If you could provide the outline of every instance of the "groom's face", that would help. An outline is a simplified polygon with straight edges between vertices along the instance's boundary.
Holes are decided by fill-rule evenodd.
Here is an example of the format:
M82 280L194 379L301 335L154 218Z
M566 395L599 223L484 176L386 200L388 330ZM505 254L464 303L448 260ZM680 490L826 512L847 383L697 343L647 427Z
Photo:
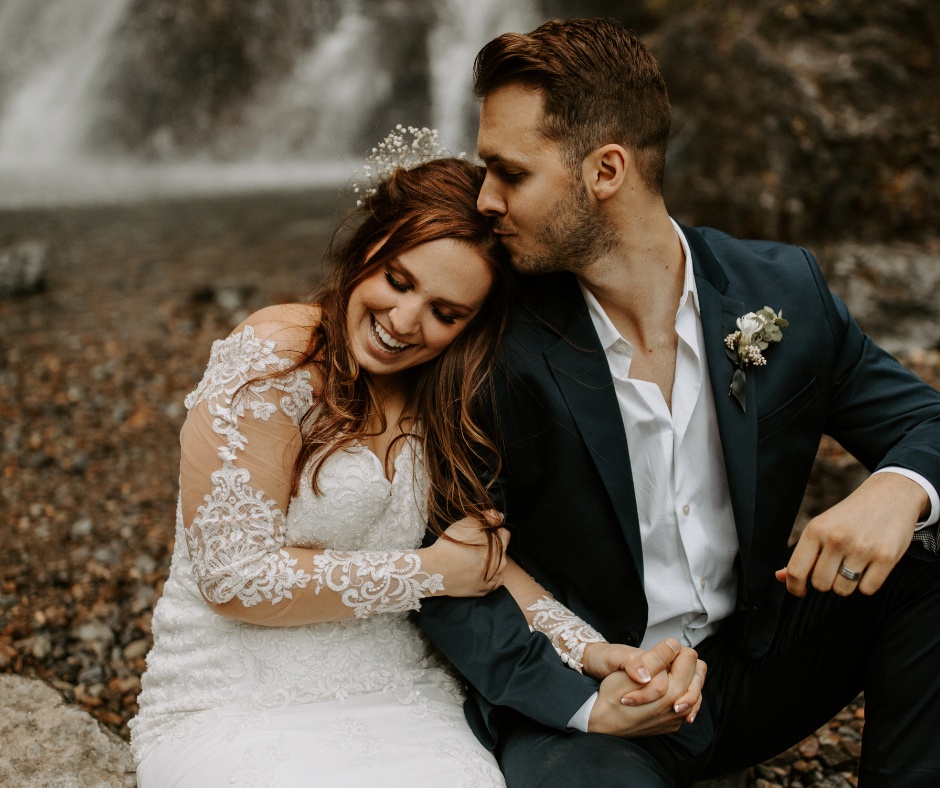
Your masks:
M587 262L584 244L596 218L587 198L583 181L576 177L564 160L560 146L542 135L539 130L543 100L539 92L512 83L488 94L482 101L477 150L488 170L477 204L479 211L494 219L496 232L511 255L514 267L522 273L540 273L558 270L576 270Z

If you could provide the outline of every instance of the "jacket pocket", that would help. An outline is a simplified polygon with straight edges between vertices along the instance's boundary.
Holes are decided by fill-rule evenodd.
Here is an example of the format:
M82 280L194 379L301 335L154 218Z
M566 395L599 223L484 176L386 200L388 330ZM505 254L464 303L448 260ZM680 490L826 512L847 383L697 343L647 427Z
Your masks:
M759 441L769 437L784 427L806 407L814 398L818 392L815 376L809 383L794 396L781 406L771 413L759 419L757 423L757 436Z

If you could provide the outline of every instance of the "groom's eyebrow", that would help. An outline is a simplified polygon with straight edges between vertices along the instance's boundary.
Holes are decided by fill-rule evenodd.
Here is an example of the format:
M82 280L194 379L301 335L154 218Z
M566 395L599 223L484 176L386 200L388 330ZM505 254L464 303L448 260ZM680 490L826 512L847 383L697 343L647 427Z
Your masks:
M487 164L498 164L504 167L508 166L519 167L524 167L524 165L520 162L495 153L490 153L484 150L485 151L478 151L479 157Z

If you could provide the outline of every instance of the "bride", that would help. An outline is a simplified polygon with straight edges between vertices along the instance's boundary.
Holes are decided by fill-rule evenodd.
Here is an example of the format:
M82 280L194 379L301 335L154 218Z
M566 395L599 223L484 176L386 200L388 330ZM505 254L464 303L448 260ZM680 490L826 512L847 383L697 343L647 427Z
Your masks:
M502 554L508 538L473 467L480 451L491 451L474 419L508 312L509 269L486 219L474 207L485 171L461 159L437 159L386 172L364 196L355 228L334 256L334 272L315 303L262 309L213 346L206 375L186 401L188 417L181 434L181 488L172 568L153 618L154 643L131 731L140 788L270 786L504 786L492 755L476 741L462 715L462 687L407 615L427 596L482 596L513 575L511 590L533 627L549 635L562 658L577 670L586 643L603 639L548 596ZM428 525L442 538L420 549Z

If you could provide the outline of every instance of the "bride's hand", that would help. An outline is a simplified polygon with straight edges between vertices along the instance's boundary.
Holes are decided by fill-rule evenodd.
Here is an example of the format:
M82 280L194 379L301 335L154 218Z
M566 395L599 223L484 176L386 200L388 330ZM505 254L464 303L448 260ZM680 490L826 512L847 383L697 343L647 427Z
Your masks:
M439 573L443 576L444 589L437 594L458 597L471 597L484 596L502 585L502 574L506 565L505 549L510 535L506 528L499 528L496 532L502 543L502 557L498 564L490 566L484 578L488 551L487 541L478 521L472 518L465 518L448 527L444 533L456 542L441 537L431 546L422 550L422 570L430 574ZM500 524L502 517L498 512L487 512L487 520L490 525Z

